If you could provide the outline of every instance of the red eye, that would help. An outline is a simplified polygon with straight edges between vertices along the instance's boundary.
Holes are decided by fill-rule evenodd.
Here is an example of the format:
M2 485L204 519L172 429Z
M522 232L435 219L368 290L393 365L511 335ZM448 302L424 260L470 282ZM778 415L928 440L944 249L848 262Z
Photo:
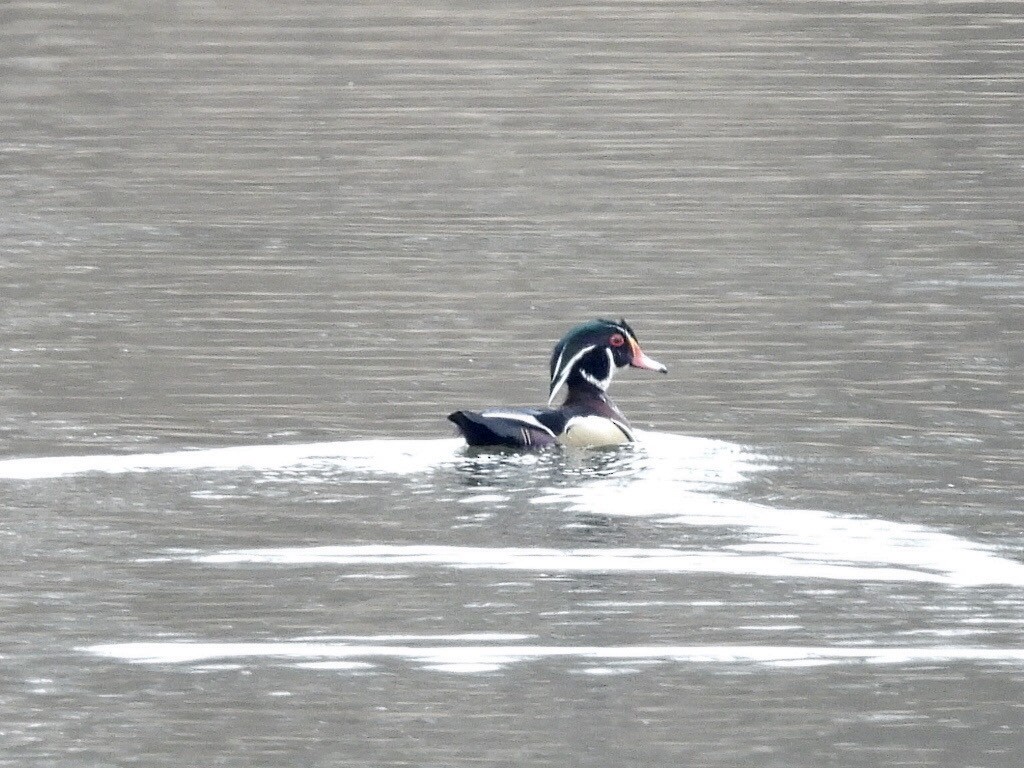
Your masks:
M625 339L623 335L619 334L615 334L610 337L609 342L611 346L616 347L620 347L625 343Z

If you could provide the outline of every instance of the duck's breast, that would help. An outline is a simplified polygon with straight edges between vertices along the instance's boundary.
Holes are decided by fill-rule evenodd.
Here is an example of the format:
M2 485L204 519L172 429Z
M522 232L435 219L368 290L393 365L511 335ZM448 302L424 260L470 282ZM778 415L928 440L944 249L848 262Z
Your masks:
M567 422L565 430L559 437L559 441L564 445L576 447L593 447L622 444L634 441L634 437L628 426L616 420L596 415L574 416Z

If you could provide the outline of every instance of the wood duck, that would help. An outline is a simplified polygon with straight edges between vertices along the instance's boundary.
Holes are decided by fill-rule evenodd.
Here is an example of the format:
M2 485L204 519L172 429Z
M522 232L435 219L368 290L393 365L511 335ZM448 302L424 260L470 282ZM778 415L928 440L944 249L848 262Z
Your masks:
M572 328L555 346L550 361L550 382L548 408L494 408L478 412L461 410L451 413L447 418L456 424L469 445L529 448L560 444L582 447L595 447L633 442L635 438L628 421L606 394L616 369L628 366L666 373L666 366L649 357L642 351L634 332L625 320L615 321L598 319ZM568 394L560 408L549 407L563 386Z

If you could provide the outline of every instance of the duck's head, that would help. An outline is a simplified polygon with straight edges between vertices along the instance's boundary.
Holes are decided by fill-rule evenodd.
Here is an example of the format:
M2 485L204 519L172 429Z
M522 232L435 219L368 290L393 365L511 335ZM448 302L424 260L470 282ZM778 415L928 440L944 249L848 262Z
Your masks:
M634 332L625 320L615 321L597 319L572 328L555 346L550 360L550 377L549 406L563 386L571 387L588 384L603 392L607 390L616 369L628 366L667 373L666 366L647 356L642 350Z

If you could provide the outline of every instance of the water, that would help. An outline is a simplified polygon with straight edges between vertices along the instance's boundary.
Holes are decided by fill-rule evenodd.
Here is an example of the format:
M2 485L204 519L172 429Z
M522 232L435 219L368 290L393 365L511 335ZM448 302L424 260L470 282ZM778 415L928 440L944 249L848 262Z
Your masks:
M0 31L0 487L2 491L0 765L150 765L1019 766L1024 752L1024 560L1021 556L1022 312L1022 20L1013 4L656 3L476 6L465 4L177 4L155 7L11 3ZM597 315L626 316L668 377L623 372L612 394L640 431L640 443L607 451L527 454L466 451L442 417L453 408L543 403L549 349L568 326Z

